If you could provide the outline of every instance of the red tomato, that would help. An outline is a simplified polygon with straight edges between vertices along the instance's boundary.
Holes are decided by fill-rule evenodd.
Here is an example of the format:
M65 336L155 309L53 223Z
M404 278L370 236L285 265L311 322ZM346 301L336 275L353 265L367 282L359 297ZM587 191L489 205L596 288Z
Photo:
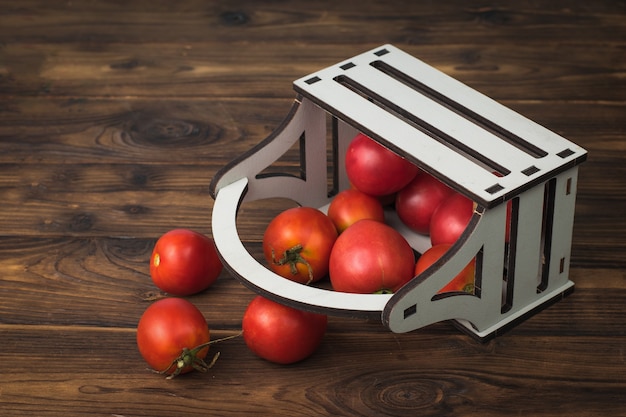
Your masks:
M330 218L319 210L309 207L296 207L283 211L271 221L264 234L263 241L263 250L270 269L277 274L294 281L306 284L317 281L328 274L328 264L331 250L338 234L334 224Z
M159 238L152 252L150 263L150 274L153 281L158 288L170 294L182 296L194 294L204 290L214 283L224 267L219 258L213 240L199 233L185 229L175 229L166 233Z
M348 177L353 186L363 192L375 196L385 196L397 192L409 183L415 176L419 169L416 165L396 154L360 132L349 144L345 157L345 166Z
M272 362L283 364L291 364L302 360L313 354L321 343L327 328L327 316L298 310L275 302L261 296L256 296L250 303L245 311L242 323L243 335L246 344L250 350L260 357Z
M473 259L464 269L439 291L439 293L458 291L474 293L475 263L475 259ZM430 248L421 255L416 263L414 272L416 276L424 271L433 264L451 248L452 244L440 244Z
M346 189L335 196L331 202L328 209L328 215L335 225L339 233L343 232L346 228L361 219L370 219L382 222L385 222L383 206L379 199L364 193L356 189Z
M388 225L372 220L364 219L347 228L338 238L332 251L330 259L330 278L333 289L337 291L353 293L391 293L396 291L413 277L415 261L413 250L403 236Z
M444 243L454 244L466 228L473 214L474 208L474 203L463 195L455 192L442 201L432 215L430 227L430 236L432 246Z
M209 349L208 345L210 338L209 328L201 312L189 301L179 298L164 298L153 303L147 308L140 319L137 329L137 343L140 353L146 362L155 370L171 377L189 372L194 369L204 371L210 367L203 360L207 355Z
M397 194L395 207L400 220L411 229L422 234L429 234L430 230L430 222L432 215L435 210L444 199L453 193L453 190L430 174L420 170L413 180Z

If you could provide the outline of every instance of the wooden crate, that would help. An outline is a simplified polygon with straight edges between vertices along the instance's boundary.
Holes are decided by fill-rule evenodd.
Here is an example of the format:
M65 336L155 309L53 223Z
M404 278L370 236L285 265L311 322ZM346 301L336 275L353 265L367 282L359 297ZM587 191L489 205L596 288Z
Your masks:
M246 285L265 296L296 307L324 313L379 318L392 332L407 332L443 320L452 320L462 330L483 341L492 337L571 292L575 284L568 278L577 181L578 165L586 159L586 151L578 146L391 45L384 45L294 81L296 100L289 115L273 134L215 175L210 190L215 199L212 224L214 240L227 268ZM349 186L343 163L348 143L359 132L363 132L474 201L477 207L467 229L446 255L441 265L426 270L394 294L348 294L299 284L280 277L256 261L245 249L237 232L236 218L241 202L284 196L302 205L323 208L327 206L333 193ZM474 294L449 294L442 296L436 293L473 259L477 262ZM262 172L296 144L301 146L300 175L266 175ZM417 252L424 252L429 246L428 238L411 232L391 214L388 221L402 233ZM510 227L510 242L505 242L505 230ZM511 217L507 222L507 205L511 206ZM331 141L327 139L329 129L333 132ZM327 158L331 145L333 158Z

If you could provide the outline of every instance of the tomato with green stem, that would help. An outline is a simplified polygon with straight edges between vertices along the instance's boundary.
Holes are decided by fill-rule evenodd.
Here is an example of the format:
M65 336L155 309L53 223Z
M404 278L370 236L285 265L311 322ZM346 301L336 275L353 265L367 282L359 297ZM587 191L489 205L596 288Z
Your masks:
M264 233L263 240L263 248L264 256L270 269L277 274L288 279L305 284L315 282L328 275L328 264L331 250L337 237L338 233L331 219L325 214L317 209L309 207L296 207L285 210L272 219Z
M211 367L203 361L210 349L204 345L210 341L210 331L205 319L201 312L190 302L181 298L164 298L155 302L148 307L140 318L137 329L137 342L140 353L149 365L157 372L172 376L189 372L194 369L205 370Z
M152 369L159 374L166 375L168 379L196 370L204 372L211 368L219 356L219 352L215 354L210 362L205 362L209 349L210 344L227 339L231 337L211 341L209 328L204 317L197 307L187 300L180 298L163 298L153 303L145 310L140 319L137 328L136 340L140 354Z

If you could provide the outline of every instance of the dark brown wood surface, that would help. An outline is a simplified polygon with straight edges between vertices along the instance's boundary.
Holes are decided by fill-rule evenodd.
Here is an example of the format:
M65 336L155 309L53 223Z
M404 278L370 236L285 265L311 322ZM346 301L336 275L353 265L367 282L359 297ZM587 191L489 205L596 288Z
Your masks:
M1 416L232 416L255 415L296 416L626 416L626 162L626 4L622 1L388 1L72 1L0 0L0 412ZM488 343L478 343L444 322L406 334L392 334L379 323L332 317L321 349L309 360L290 366L278 366L255 357L240 338L219 345L222 356L212 370L169 380L148 372L135 344L135 325L156 291L148 275L148 260L155 240L167 230L183 226L211 235L209 182L219 168L272 133L288 112L294 97L292 80L384 43L392 43L589 150L589 158L580 169L571 276L577 287L572 295ZM254 294L225 272L210 290L188 298L203 311L215 337L234 335L240 328L243 311ZM258 257L263 228L273 209L259 205L240 226L245 242Z

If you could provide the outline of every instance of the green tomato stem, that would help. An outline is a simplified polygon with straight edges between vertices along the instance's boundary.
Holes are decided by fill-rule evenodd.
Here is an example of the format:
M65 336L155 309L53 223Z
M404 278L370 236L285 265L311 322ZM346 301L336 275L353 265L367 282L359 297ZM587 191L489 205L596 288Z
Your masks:
M207 363L201 358L196 357L200 351L212 344L232 339L241 336L243 332L241 330L238 334L210 341L199 345L191 349L187 348L183 348L180 355L171 362L168 367L161 371L153 371L159 374L164 375L168 374L167 379L172 379L179 375L184 368L191 366L197 371L205 373L215 364L221 353L217 352L209 363ZM172 367L176 367L173 372L169 372Z
M280 259L276 259L274 250L272 248L272 262L276 265L283 266L281 265L289 264L291 273L293 276L298 274L297 264L299 263L303 264L307 267L308 273L308 280L306 283L306 285L310 284L313 280L313 270L311 266L307 260L300 255L303 250L302 245L298 244L289 249L285 251Z

